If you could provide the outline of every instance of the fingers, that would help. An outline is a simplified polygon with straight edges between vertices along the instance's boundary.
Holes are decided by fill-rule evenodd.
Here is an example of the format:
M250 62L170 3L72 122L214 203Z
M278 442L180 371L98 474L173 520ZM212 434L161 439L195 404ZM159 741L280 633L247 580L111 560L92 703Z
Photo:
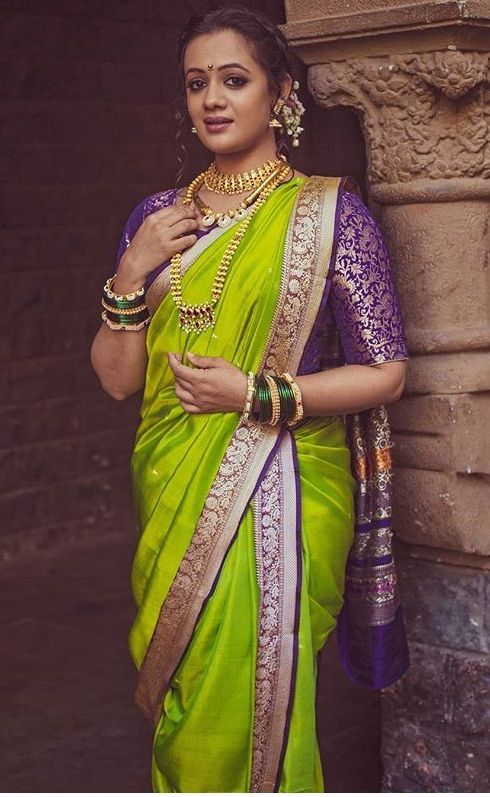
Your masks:
M199 371L183 364L182 361L182 356L169 352L168 355L168 360L174 374L179 380L183 380L187 384L191 385L195 384L200 377Z
M186 219L181 219L172 224L170 228L171 237L174 238L185 236L189 234L194 232L198 227L198 221L194 218L184 218Z
M192 246L196 243L197 239L197 235L193 234L189 234L180 238L170 241L168 245L167 252L168 257L171 257L178 252L180 252Z
M184 219L197 218L197 209L194 204L189 205L182 205L170 206L154 212L149 216L147 218L157 224L164 221L167 226L171 226Z
M194 404L195 398L191 392L187 389L182 386L178 381L176 384L175 393L180 402L188 404Z
M223 358L217 357L207 357L193 354L192 352L188 352L187 356L190 362L197 368L204 368L202 369L221 367L224 363Z

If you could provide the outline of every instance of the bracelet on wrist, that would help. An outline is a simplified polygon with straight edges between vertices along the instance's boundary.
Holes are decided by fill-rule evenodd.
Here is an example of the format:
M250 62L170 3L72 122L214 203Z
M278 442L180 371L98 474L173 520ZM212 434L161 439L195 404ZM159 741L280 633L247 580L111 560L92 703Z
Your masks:
M296 410L292 418L287 421L287 426L293 426L304 418L304 411L301 390L289 372L282 373L282 377L289 385L294 395Z
M253 407L255 395L255 377L254 372L250 371L247 376L247 392L245 404L242 419L243 422L247 423L250 417L251 412Z
M107 280L103 287L103 292L101 302L103 310L101 314L102 320L113 330L139 331L150 322L150 314L144 298L146 290L144 285L132 292L125 294L118 294L113 291L112 287L117 275L117 273Z
M303 406L301 392L297 384L289 373L285 373L280 376L273 374L267 374L255 375L249 371L247 378L247 395L242 419L246 422L250 420L260 424L265 424L273 426L284 423L291 427L298 423L303 417Z

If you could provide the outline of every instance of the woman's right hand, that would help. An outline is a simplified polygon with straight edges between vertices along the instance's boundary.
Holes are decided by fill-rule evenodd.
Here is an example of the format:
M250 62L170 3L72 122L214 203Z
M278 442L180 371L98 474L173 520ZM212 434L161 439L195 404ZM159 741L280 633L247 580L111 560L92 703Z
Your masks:
M194 204L167 207L148 215L138 229L134 237L122 257L118 267L116 279L112 288L121 293L127 293L143 285L146 278L157 266L166 261L178 252L181 252L194 244L198 238L195 232L198 227L197 210Z

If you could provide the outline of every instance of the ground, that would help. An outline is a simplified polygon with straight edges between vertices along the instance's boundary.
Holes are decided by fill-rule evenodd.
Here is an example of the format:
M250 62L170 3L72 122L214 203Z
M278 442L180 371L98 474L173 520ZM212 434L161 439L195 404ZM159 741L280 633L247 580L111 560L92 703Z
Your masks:
M127 651L127 634L134 612L129 586L129 571L134 541L123 534L29 555L2 565L0 576L0 643L2 651L2 696L0 717L2 761L0 768L0 789L4 792L150 792L151 727L133 704L135 673ZM318 718L327 792L379 792L381 775L379 757L379 695L356 687L345 677L339 665L333 634L325 647L320 667Z

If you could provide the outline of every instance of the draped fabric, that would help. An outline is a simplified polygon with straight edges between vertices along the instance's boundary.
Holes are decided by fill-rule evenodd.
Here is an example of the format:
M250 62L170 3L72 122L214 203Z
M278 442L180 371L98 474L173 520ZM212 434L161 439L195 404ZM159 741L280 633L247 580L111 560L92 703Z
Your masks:
M131 655L139 672L136 702L154 725L152 780L154 792L324 791L315 725L317 654L336 625L342 661L351 679L377 689L401 676L408 662L389 528L391 471L389 428L384 407L356 415L309 418L293 430L243 424L237 413L187 415L176 398L167 351L225 357L245 371L311 373L348 362L369 364L408 357L394 283L379 229L346 178L295 178L276 189L253 219L235 255L217 310L215 327L199 335L182 331L168 288L168 262L147 278L147 300L153 315L147 334L148 368L131 466L139 535L131 576L137 612L129 637ZM234 229L215 227L183 255L183 292L187 302L199 302L209 295L216 268ZM174 190L148 197L129 217L118 252L119 259L146 215L178 200Z

